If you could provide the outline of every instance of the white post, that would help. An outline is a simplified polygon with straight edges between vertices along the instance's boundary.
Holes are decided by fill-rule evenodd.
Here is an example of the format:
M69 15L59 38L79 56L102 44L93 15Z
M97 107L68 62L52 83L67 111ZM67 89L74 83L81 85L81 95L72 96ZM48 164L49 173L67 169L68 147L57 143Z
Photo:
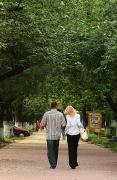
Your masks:
M3 121L3 138L12 136L13 134L13 130L12 132L13 126L13 122L7 121Z

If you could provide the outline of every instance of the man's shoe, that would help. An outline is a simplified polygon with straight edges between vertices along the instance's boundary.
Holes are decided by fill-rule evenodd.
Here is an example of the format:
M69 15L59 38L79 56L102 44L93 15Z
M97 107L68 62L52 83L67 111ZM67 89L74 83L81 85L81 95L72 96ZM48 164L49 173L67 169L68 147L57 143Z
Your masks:
M56 167L55 166L51 166L50 169L55 169Z

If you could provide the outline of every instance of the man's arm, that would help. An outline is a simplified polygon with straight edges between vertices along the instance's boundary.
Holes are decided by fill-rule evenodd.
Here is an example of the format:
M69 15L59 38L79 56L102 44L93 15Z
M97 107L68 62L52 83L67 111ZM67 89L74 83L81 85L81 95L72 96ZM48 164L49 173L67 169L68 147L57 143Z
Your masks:
M43 129L46 127L47 121L47 117L46 113L45 113L40 123L40 128Z
M64 115L62 113L61 118L61 128L65 128L66 126L66 121Z

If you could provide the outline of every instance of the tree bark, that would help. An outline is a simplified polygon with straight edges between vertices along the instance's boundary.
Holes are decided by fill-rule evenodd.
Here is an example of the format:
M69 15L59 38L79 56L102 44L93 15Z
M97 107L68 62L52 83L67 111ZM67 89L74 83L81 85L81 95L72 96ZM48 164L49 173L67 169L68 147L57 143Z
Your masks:
M7 72L4 74L0 76L0 82L1 82L12 77L20 74L25 70L29 67L26 68L20 67L19 67L15 69L14 69L11 71Z
M114 114L116 122L117 122L117 102L114 102L114 101L110 95L106 95L106 99Z
M0 128L3 128L3 123L5 116L5 109L4 104L1 104L0 111Z
M88 124L87 116L86 107L86 103L83 107L82 112L83 116L82 114L83 121L83 125L85 129L86 128Z

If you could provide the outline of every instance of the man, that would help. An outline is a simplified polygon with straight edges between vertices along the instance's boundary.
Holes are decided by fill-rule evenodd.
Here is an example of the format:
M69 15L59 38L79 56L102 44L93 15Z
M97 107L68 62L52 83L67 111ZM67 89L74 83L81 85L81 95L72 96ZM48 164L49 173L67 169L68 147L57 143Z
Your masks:
M48 159L50 164L50 168L55 169L57 164L58 156L59 141L61 136L61 128L65 127L66 126L66 122L64 117L62 113L58 111L57 110L58 106L57 102L52 102L51 105L51 111L46 112L44 115L40 124L40 126L43 130L44 127L46 127L46 135L47 143Z
M65 140L66 138L65 131L65 127L62 127L61 131L62 133L62 139ZM57 109L58 111L62 113L65 119L65 120L67 124L67 120L65 115L62 109L58 108L60 109Z

